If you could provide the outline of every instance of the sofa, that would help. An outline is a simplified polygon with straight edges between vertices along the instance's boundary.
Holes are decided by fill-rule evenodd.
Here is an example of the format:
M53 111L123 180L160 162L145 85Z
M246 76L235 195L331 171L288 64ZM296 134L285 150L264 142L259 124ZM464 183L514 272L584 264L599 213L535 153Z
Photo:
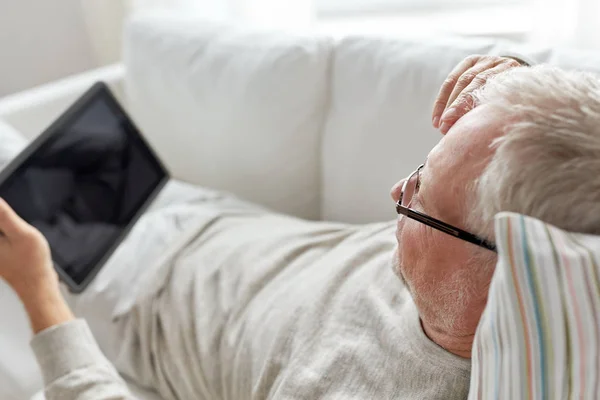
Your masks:
M583 69L600 73L600 53L530 47L488 39L441 38L425 41L369 37L334 38L301 33L273 32L206 21L182 14L148 13L134 16L125 30L123 63L72 77L0 100L0 117L29 140L39 134L56 116L98 79L107 82L131 115L177 181L228 192L274 210L308 219L363 223L394 219L395 211L388 194L391 186L418 166L441 136L431 124L431 106L443 80L456 64L471 53L522 54L539 62L546 62L570 69ZM30 334L26 317L15 296L0 282L0 319L0 399L25 399L41 389L41 379L28 345ZM140 398L155 398L148 392L139 392Z

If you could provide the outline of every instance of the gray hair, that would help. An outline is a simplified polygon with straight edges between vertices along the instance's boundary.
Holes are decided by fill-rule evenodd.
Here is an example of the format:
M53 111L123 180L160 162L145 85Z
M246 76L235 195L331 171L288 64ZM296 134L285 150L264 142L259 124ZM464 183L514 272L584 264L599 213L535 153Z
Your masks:
M492 146L495 152L482 174L472 187L471 196L474 212L468 216L467 226L475 232L493 238L493 219L498 212L511 211L534 217L569 231L600 234L600 81L597 76L589 73L563 70L548 66L537 66L532 68L514 68L492 79L479 91L473 95L475 105L486 104L493 106L506 120L504 135L493 141Z

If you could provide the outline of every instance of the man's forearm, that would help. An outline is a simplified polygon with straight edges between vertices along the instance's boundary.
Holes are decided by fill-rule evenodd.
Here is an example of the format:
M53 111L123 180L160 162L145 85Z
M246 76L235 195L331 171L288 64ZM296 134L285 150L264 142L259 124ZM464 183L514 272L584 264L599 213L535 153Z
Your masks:
M133 398L126 385L110 362L106 359L97 345L86 323L82 320L76 321L61 293L56 280L48 279L39 284L17 292L22 301L29 316L34 334L32 346L44 378L46 399L51 400L75 400L92 398L100 400L105 399L117 399L128 400Z
M44 282L38 285L30 287L23 291L17 292L22 301L29 317L34 335L53 326L59 325L71 321L75 319L70 309L66 303L60 291L57 281L53 280L49 282Z

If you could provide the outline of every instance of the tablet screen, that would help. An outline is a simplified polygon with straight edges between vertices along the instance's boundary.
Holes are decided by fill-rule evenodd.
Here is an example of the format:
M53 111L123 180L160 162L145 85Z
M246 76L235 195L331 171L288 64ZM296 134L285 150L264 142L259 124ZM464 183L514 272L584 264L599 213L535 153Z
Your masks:
M43 140L0 185L0 194L22 218L42 232L49 242L55 264L77 285L81 285L102 260L113 250L135 219L140 210L165 179L166 173L123 111L106 90L101 90L71 111L69 118L64 119L47 134Z

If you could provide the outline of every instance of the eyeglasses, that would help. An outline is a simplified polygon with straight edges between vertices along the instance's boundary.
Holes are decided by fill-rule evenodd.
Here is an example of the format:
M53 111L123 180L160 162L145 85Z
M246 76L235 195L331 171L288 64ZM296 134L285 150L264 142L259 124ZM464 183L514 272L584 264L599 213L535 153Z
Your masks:
M414 194L418 192L420 185L420 174L425 165L422 165L406 179L402 186L399 200L396 205L396 209L397 213L403 215L433 228L460 239L474 244L492 251L496 252L496 245L485 239L444 222L412 209L410 207Z

